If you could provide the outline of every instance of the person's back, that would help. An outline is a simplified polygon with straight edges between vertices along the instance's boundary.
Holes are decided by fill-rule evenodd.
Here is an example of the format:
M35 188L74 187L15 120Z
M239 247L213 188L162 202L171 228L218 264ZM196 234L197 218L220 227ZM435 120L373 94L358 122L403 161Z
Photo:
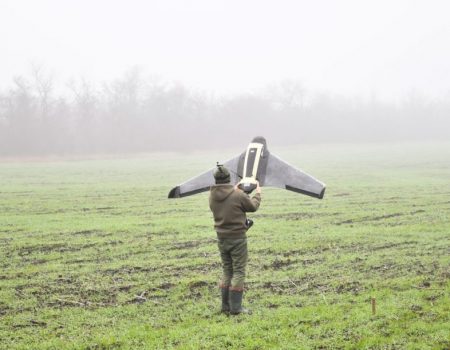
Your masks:
M213 213L215 222L214 226L218 236L218 238L244 238L247 230L246 221L246 212L255 212L259 207L261 198L259 192L252 198L239 189L230 184L219 184L211 187L209 202L210 208Z
M230 311L233 314L238 314L247 311L241 307L242 301L248 252L247 247L246 231L249 227L245 212L255 212L259 207L261 199L261 190L258 183L255 195L251 198L245 193L236 187L230 184L230 175L227 169L219 165L214 174L216 185L211 187L209 201L210 208L213 213L214 219L214 225L218 238L218 245L221 256L223 269L223 278L220 286L222 295L222 311L226 312Z

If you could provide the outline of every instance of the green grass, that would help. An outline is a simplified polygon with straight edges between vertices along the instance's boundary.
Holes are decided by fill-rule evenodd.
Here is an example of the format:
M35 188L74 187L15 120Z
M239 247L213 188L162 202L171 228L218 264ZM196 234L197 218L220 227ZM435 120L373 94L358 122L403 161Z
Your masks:
M130 158L82 161L0 162L0 349L362 349L450 349L450 144L408 144L403 145L350 145L310 146L270 149L285 160L307 171L328 184L323 201L276 189L264 188L260 211L250 216L256 221L248 235L250 255L245 303L254 313L250 316L229 317L219 314L218 284L221 268L206 193L177 200L165 199L171 187L238 152L146 155ZM376 298L377 314L371 315L371 297Z

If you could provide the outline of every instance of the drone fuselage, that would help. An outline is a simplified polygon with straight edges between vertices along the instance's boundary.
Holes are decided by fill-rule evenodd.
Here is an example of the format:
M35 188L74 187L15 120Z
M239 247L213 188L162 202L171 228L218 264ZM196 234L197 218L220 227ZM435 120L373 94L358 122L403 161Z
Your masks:
M257 186L257 182L261 180L259 176L260 170L267 162L265 162L264 154L265 150L265 143L259 142L251 142L248 146L245 156L242 169L242 179L238 182L238 187L247 193L251 193Z

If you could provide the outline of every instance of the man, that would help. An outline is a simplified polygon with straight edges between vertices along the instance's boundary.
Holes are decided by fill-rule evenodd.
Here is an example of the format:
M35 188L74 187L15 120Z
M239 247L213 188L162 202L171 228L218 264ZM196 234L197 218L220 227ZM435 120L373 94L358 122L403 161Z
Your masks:
M246 267L248 254L247 249L247 245L246 232L253 222L246 218L246 212L255 212L259 207L261 199L261 188L257 182L256 194L251 198L236 186L230 185L230 173L224 166L218 165L214 175L216 185L211 186L209 201L210 208L213 213L215 223L214 225L218 238L218 246L221 256L223 271L223 277L220 285L222 298L222 312L229 312L233 315L250 312L242 307L242 302Z

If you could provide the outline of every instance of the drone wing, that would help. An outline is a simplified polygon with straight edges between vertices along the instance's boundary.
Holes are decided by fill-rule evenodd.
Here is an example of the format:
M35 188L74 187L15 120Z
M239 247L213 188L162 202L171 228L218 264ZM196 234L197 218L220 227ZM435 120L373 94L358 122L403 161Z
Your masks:
M270 154L268 159L264 182L263 186L270 186L282 188L317 198L322 199L326 188L326 185L305 172L294 167L272 154Z
M213 176L213 172L215 168L211 168L211 169L173 188L169 193L168 198L176 198L188 196L192 195L209 190L211 186L215 184L215 180ZM231 159L224 163L224 165L230 172L230 184L236 184L242 176L238 170L240 162L241 164L245 153L243 153Z

